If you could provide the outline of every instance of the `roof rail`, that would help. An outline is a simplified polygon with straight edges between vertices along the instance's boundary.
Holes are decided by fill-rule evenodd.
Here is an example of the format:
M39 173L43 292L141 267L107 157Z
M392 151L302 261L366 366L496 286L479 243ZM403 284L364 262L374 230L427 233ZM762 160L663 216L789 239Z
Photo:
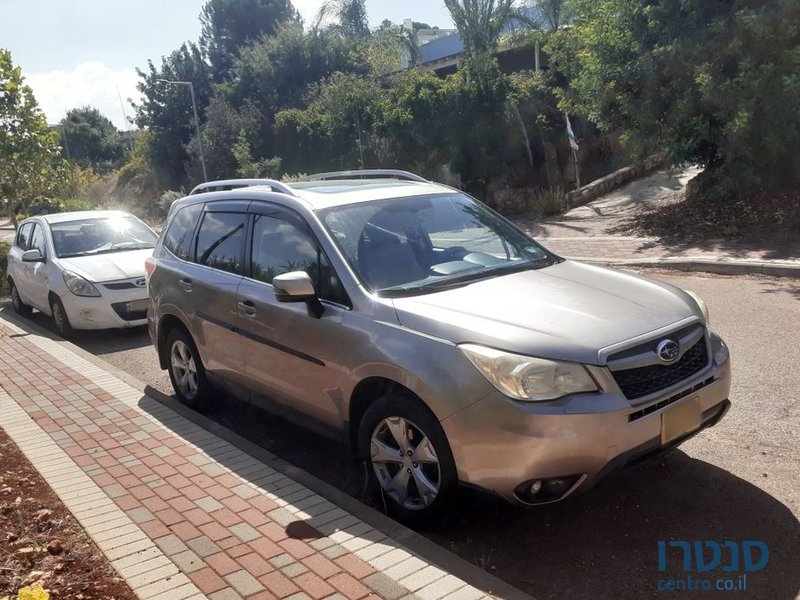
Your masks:
M264 186L270 187L274 191L285 194L295 196L295 192L284 183L271 179L232 179L228 180L221 180L205 182L200 184L193 188L189 195L195 195L201 193L213 191L219 191L236 189L245 187Z
M315 174L307 177L308 181L342 180L351 179L395 179L407 181L423 182L428 183L428 181L418 175L412 173L407 171L387 169L366 169L364 170L353 170L339 171Z

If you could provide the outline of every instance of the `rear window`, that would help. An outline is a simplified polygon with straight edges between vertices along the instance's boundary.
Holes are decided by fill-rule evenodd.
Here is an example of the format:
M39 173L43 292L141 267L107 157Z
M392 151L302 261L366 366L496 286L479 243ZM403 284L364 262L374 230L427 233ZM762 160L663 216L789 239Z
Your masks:
M203 210L203 204L195 204L180 209L174 216L164 237L164 247L168 249L173 255L183 260L188 260L190 254L192 238L198 218Z

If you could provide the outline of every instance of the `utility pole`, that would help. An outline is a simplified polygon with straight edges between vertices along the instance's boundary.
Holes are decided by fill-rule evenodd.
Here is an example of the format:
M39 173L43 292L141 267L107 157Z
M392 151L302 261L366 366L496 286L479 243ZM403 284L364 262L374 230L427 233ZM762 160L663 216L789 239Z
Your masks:
M190 89L192 105L199 147L201 162L203 173L204 182L208 180L204 155L203 144L199 126L199 121L196 104L194 89L192 82L186 81L175 81L163 79L157 79L156 81L168 84L177 85L184 85L189 86Z

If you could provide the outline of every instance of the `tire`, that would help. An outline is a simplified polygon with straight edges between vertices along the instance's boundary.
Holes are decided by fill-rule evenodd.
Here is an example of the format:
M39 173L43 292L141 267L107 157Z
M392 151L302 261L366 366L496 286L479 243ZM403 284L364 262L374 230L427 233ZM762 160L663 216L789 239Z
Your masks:
M32 307L24 303L19 295L18 289L12 280L9 280L10 290L13 308L16 313L23 317L28 318L32 315Z
M433 414L421 401L407 394L389 393L369 405L359 425L358 444L359 456L364 463L372 486L378 496L382 497L388 513L399 521L412 527L423 527L432 523L449 503L457 491L458 478L451 450L443 430Z
M190 335L183 328L177 327L169 331L166 340L166 347L169 377L178 400L188 407L195 409L202 407L208 402L210 389L202 362L196 347Z
M51 311L56 330L61 337L65 338L69 338L74 331L69 321L68 316L60 299L54 296L51 300Z

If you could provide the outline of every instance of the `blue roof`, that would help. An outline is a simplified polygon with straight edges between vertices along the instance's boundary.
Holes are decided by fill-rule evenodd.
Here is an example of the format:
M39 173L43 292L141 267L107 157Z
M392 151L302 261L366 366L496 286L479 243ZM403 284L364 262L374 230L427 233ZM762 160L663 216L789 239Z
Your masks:
M464 44L460 34L456 33L451 35L433 40L430 42L421 46L420 49L421 63L433 62L448 57L460 54L464 51Z
M420 47L421 63L425 64L461 54L465 48L461 35L456 33L448 36L436 39ZM538 7L528 7L524 11L528 17L544 26L545 22ZM525 27L526 26L516 19L511 19L504 25L502 29L504 33Z

